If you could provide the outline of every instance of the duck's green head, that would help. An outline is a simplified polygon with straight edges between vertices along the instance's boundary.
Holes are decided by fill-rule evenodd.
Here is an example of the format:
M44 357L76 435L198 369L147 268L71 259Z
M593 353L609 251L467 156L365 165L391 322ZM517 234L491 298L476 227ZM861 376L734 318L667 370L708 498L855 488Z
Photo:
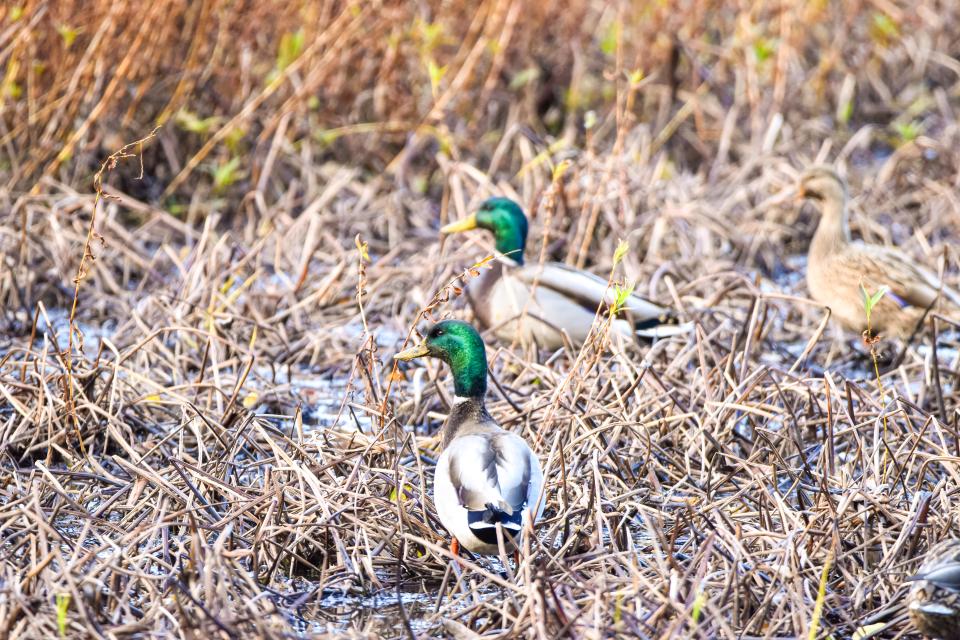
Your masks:
M444 320L432 326L420 344L396 354L394 358L400 360L411 360L426 356L438 358L449 365L454 377L455 392L457 396L482 398L485 394L487 381L487 366L484 342L475 328L466 322L455 320Z
M518 263L523 264L523 256L528 230L528 222L526 216L518 203L506 197L494 197L483 202L478 210L463 220L446 225L441 229L441 233L450 234L477 228L487 229L493 233L497 251L509 257Z

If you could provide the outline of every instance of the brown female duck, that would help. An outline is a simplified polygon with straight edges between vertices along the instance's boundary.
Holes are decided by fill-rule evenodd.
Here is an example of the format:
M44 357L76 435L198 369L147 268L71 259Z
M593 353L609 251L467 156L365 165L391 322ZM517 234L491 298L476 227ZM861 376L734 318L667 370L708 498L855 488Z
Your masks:
M848 191L846 181L831 168L818 166L805 170L800 181L800 195L820 203L821 218L809 249L807 271L807 283L812 298L831 309L832 315L843 327L862 333L867 327L861 285L871 295L884 286L889 289L872 310L870 327L874 334L903 338L910 336L924 317L939 304L955 308L960 305L960 294L946 286L931 272L897 249L851 240L847 209Z

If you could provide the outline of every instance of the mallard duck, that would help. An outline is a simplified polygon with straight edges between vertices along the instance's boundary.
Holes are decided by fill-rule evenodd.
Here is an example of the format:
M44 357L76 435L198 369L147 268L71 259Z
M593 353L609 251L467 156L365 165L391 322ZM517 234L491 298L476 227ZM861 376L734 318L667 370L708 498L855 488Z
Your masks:
M908 596L908 611L915 627L926 636L940 640L960 640L960 540L951 539L941 542L929 551L917 575L909 579L913 584Z
M440 521L452 536L451 551L456 557L461 545L472 552L495 555L499 551L497 530L500 525L506 549L516 548L516 543L525 527L532 526L544 510L540 495L543 479L540 463L523 438L503 429L490 414L485 405L487 382L487 363L484 343L476 329L467 322L447 319L432 326L421 343L393 356L400 361L429 356L440 359L450 367L454 378L455 400L442 430L442 452L435 467L434 500Z
M484 329L491 329L500 340L527 343L533 342L546 349L556 349L564 345L561 332L565 332L573 343L582 344L587 337L599 307L613 303L615 296L607 281L591 273L555 262L525 265L524 257L528 228L528 221L521 207L510 198L496 197L484 201L477 211L464 219L444 226L440 233L452 234L478 228L489 230L494 236L497 260L466 288L468 299L479 323ZM623 317L614 320L613 330L625 336L662 337L688 331L690 327L664 326L676 325L668 309L631 293L627 300Z
M939 281L932 273L898 250L851 240L847 209L848 191L846 181L829 167L818 166L807 169L800 178L800 196L819 202L822 214L808 252L807 283L812 298L831 309L832 315L842 326L862 333L867 328L861 284L871 296L883 286L889 289L872 310L870 327L874 334L904 338L912 334L924 316L940 298L948 305L960 305L960 295Z

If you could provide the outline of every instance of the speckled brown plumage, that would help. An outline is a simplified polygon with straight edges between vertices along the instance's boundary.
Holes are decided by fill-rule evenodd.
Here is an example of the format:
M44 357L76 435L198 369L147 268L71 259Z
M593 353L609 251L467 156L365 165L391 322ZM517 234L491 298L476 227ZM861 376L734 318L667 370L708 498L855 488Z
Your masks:
M845 180L829 167L811 167L801 176L800 191L802 196L817 201L821 209L821 218L809 249L807 271L807 284L812 298L830 308L834 319L847 329L862 332L867 328L861 285L871 294L885 285L890 290L872 310L871 331L882 336L905 338L912 333L929 309L956 309L960 304L960 295L940 282L933 273L916 263L914 259L894 248L873 245L851 240L847 209L848 192Z
M951 539L942 542L932 548L928 553L916 576L912 577L913 584L908 596L908 609L910 617L917 630L931 639L942 640L960 640L960 540Z

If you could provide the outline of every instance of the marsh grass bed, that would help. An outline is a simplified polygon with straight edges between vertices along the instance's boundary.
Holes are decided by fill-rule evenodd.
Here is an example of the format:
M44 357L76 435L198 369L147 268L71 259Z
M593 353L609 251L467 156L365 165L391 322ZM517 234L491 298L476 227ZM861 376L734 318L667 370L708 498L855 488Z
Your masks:
M793 200L800 168L825 159L844 167L851 181L853 230L868 241L895 245L960 285L960 150L957 13L936 3L872 3L849 15L828 3L785 2L777 9L655 4L635 13L609 3L575 2L561 15L508 2L483 3L478 13L458 5L264 3L240 15L229 2L188 3L151 3L63 3L1 14L0 63L7 62L0 135L0 636L14 638L454 637L459 638L913 638L904 603L907 582L931 544L957 535L959 339L950 318L915 338L897 367L877 372L859 337L834 330L826 309L808 299L802 272L816 214ZM453 396L448 370L434 362L395 366L391 357L431 319L471 316L459 292L492 245L483 233L440 240L437 230L495 192L517 198L532 216L528 260L551 258L579 265L679 310L696 329L650 345L610 337L602 313L585 347L539 353L487 337L492 415L528 441L545 467L546 511L520 565L468 556L455 568L431 498L439 428ZM104 164L100 194L90 181L109 152L144 137ZM619 238L630 246L621 263L613 261Z
M150 237L153 220L135 238L152 246L149 275L131 264L140 247L102 247L85 282L71 376L67 378L63 359L69 326L54 294L34 326L15 317L0 371L8 404L1 417L5 457L2 519L6 618L15 637L57 633L56 594L70 597L68 629L150 635L160 629L202 633L274 636L338 633L399 637L450 633L454 622L478 633L667 635L780 637L803 633L810 623L824 565L828 563L822 625L844 637L876 618L888 638L904 630L903 581L926 546L952 532L956 449L956 347L946 326L934 361L929 344L910 349L901 367L882 376L882 394L863 355L829 331L813 334L825 311L783 300L804 295L802 282L757 287L724 249L689 260L713 264L710 279L679 262L659 280L699 322L697 332L648 345L596 342L578 353L533 354L491 343L491 410L505 425L528 438L547 468L547 510L532 549L515 577L494 561L472 559L478 568L453 574L430 498L438 428L451 393L445 370L432 364L393 370L391 357L434 290L422 283L446 283L486 249L473 241L458 248L405 240L392 247L368 235L361 312L356 297L361 259L350 235L303 247L303 228L325 224L321 210L313 220L276 213L273 228L260 237L209 222L195 238ZM70 268L31 244L25 249L34 274ZM309 278L295 296L285 284L307 253L337 257L311 261ZM88 216L78 214L62 226L61 242L80 242ZM51 217L37 214L26 230L32 243L45 243ZM107 236L121 207L107 201L99 224ZM81 452L64 387L69 379L85 454ZM465 313L460 297L452 296L431 314ZM750 209L733 204L731 226L750 226ZM653 263L634 266L649 282ZM731 239L717 234L708 243L723 248ZM406 219L384 208L399 227ZM687 241L681 226L672 241Z

